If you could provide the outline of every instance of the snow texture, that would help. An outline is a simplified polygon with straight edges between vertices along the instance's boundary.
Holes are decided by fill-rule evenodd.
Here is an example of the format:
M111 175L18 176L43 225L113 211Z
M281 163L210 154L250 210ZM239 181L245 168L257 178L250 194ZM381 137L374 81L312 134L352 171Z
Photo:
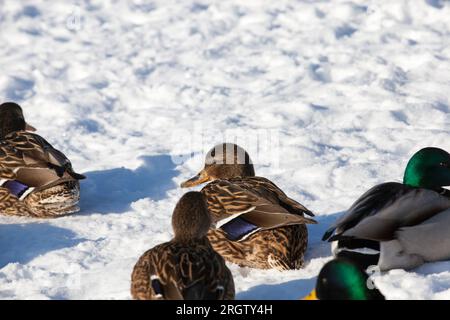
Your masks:
M238 299L298 299L309 292L322 265L331 258L329 244L320 241L323 231L365 191L377 183L401 180L406 162L415 151L426 146L436 146L449 150L450 105L450 2L445 0L297 0L196 1L190 0L95 0L61 1L39 0L0 0L0 101L15 100L24 107L26 117L53 145L66 153L77 171L87 173L88 179L82 183L82 210L79 214L54 220L0 217L0 299L129 299L130 276L134 263L144 251L171 238L171 215L174 205L184 192L177 185L200 170L205 152L216 143L235 140L250 152L256 165L257 174L271 179L286 192L316 213L320 224L309 228L311 238L304 270L283 272L243 269L230 264L235 280ZM394 270L375 276L375 282L389 299L450 299L450 261L425 265L413 271ZM256 153L255 139L270 142Z

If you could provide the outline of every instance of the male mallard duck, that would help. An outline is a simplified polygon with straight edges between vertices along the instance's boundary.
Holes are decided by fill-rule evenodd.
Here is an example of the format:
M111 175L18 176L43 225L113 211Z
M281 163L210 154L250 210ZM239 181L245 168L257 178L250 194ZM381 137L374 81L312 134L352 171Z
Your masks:
M45 139L34 133L35 129L25 122L21 107L14 103L2 103L0 107L0 214L26 216L44 218L65 215L79 211L78 205L79 199L79 180L86 177L74 172L70 161L59 151L53 148Z
M143 254L135 266L132 275L131 295L134 299L145 300L234 300L235 292L233 278L222 257L214 251L208 240L207 235L211 222L211 218L207 209L205 200L202 194L198 192L188 192L180 199L173 212L172 223L175 238L171 241L157 246Z
M289 197L273 183L267 179L255 176L254 168L249 156L245 150L234 144L220 144L208 152L204 169L196 176L183 183L181 187L190 187L210 181L201 191L205 196L215 226L207 235L214 248L218 252L227 260L242 266L263 269L275 268L283 270L302 268L304 253L307 247L308 235L305 224L317 222L304 216L304 214L314 216L311 212L302 205Z
M403 184L399 183L385 183L374 187L357 200L344 216L337 220L325 234L322 240L335 241L333 251L335 256L349 258L363 266L376 265L382 270L398 268L408 269L416 267L426 262L450 259L450 191L441 187L450 186L450 155L446 151L436 148L425 148L416 153L410 160L405 171Z
M342 259L336 259L327 263L321 270L318 276L316 287L304 300L385 300L385 298L381 292L377 289L362 268L350 261Z

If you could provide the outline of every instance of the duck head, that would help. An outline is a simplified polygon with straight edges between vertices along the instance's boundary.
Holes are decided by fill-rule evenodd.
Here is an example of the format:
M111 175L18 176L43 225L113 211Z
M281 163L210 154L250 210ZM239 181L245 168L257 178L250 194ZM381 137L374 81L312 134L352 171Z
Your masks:
M213 181L219 179L228 179L236 177L240 177L255 176L253 164L247 152L238 145L229 143L225 143L214 146L207 154L205 161L205 167L194 177L180 184L182 188L191 187L210 181Z
M24 117L22 109L18 104L11 102L7 102L0 105L0 139L2 139L9 134L13 132L20 131L36 131L36 129L30 125L26 123Z
M450 186L450 154L444 150L437 148L428 147L417 152L409 161L406 168L404 176L404 184L414 187L431 189L434 190L439 190L441 187Z
M189 192L184 195L181 198L178 202L174 210L172 217L172 225L174 232L174 237L175 241L184 242L204 238L207 234L212 222L203 194L199 192Z
M373 285L369 280L368 275L357 265L347 260L341 259L336 259L327 263L322 269L319 274L316 285L316 289L304 300L384 300L384 296L373 286L369 287L369 283Z

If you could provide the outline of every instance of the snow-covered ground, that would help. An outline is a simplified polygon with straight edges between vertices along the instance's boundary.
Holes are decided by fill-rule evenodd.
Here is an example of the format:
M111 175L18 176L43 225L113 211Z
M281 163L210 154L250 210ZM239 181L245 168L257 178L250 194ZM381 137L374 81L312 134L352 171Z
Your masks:
M176 186L201 168L204 153L215 144L238 137L239 144L248 149L257 165L257 174L269 178L317 214L320 225L310 227L310 245L305 270L283 272L242 269L231 264L239 299L294 299L304 296L313 287L317 273L330 256L329 245L320 241L323 230L365 190L378 183L401 180L406 162L415 151L424 146L438 146L450 151L450 2L442 0L321 0L229 0L225 1L187 0L86 0L72 1L28 0L0 0L0 101L13 100L23 104L28 121L39 129L39 133L68 155L76 169L89 177L82 185L81 214L50 221L0 217L0 299L128 299L131 270L138 257L147 249L171 238L171 212L177 200L185 191ZM410 272L395 270L375 277L378 285L390 299L450 299L450 261L426 265ZM256 153L253 141L258 141L263 147Z

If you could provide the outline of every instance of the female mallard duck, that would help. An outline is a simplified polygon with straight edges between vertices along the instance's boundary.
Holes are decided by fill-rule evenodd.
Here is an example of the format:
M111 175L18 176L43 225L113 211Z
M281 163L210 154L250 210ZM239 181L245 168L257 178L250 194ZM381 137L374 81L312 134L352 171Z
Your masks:
M308 235L305 224L317 222L304 216L304 214L314 216L311 212L299 203L289 197L273 183L267 179L255 176L254 168L249 156L245 150L234 144L222 144L215 147L207 154L205 167L198 175L183 183L181 187L190 187L210 181L201 191L205 196L215 227L207 234L214 248L218 252L227 260L242 266L263 269L275 268L280 270L297 269L302 268L304 253L307 247Z
M79 199L79 180L86 177L74 172L70 161L59 151L53 148L48 142L38 135L31 132L36 130L25 122L21 107L14 103L5 103L0 106L0 214L26 216L44 218L61 216L79 211L78 205Z
M335 256L349 258L365 267L376 264L382 271L397 268L410 269L427 262L450 259L450 253L450 192L442 187L450 185L450 155L446 151L436 148L425 148L416 153L410 160L405 171L403 184L399 183L385 183L372 188L359 199L355 203L343 217L336 221L332 227L325 233L323 239L332 242L336 241L333 246L333 252Z
M378 290L361 267L348 260L342 259L336 259L327 263L321 270L318 276L315 289L303 300L386 300L382 293Z
M134 299L145 300L228 300L234 299L235 293L233 278L222 257L214 251L208 240L207 235L211 223L211 219L203 195L198 192L188 192L180 199L173 212L172 223L175 237L172 241L159 245L148 251L139 259L133 270L132 277L131 294Z

